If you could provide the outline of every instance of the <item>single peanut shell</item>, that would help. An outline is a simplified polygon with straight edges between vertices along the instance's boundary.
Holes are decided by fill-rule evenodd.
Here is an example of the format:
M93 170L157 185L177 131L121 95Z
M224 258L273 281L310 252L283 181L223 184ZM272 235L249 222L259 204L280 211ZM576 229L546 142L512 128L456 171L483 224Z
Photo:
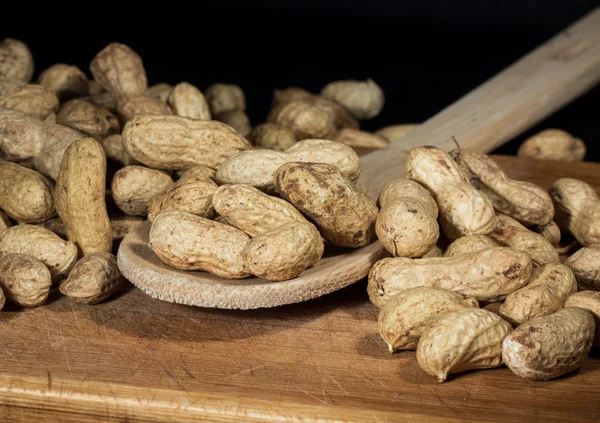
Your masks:
M417 348L417 361L422 370L429 374L437 377L439 382L444 382L449 374L463 372L468 370L494 368L502 365L502 344L504 339L512 330L511 325L494 313L484 309L474 308L467 308L446 314L438 320L422 335Z
M587 290L575 293L567 298L564 307L579 307L588 310L593 315L595 323L595 333L593 346L600 346L600 292Z
M205 96L210 106L210 110L214 115L224 112L235 110L239 110L244 111L246 108L245 96L243 91L239 86L232 84L227 84L217 83L208 87L205 91Z
M244 251L244 258L250 272L256 276L269 281L282 281L292 279L298 276L306 269L314 265L321 259L324 249L323 241L319 232L313 224L301 221L288 223L265 232L255 237L249 242Z
M22 254L5 254L0 259L0 286L4 292L8 300L20 306L29 307L33 307L41 305L46 302L52 284L50 271L43 263L34 257Z
M311 104L316 105L330 112L333 116L334 124L337 129L349 128L348 129L360 130L360 122L351 115L345 107L335 102L318 95L312 95L312 96L304 100Z
M430 258L443 257L443 252L442 248L438 245L436 245L428 252L422 256L420 257L423 258Z
M333 112L329 109L322 106L316 105L304 100L299 100L283 105L273 118L272 122L288 128L293 132L297 140L328 138L332 136L336 133L336 129Z
M112 254L104 252L98 252L86 256L77 262L71 271L68 278L59 286L60 292L76 302L90 305L100 303L116 292L123 284L124 280L117 266L117 262L116 257Z
M586 145L579 139L574 137L565 131L558 129L546 129L526 139L520 146L516 155L523 157L528 157L536 159L561 161L572 162L579 162L583 161L586 151Z
M533 319L517 328L505 338L502 348L502 354L504 362L514 373L523 378L531 380L549 380L566 374L580 367L588 355L593 343L595 327L594 319L591 313L583 308L575 307L567 307L553 314Z
M205 120L211 120L211 114L208 103L201 91L193 85L187 82L181 82L174 87L169 96L168 103L175 115L196 119Z
M25 82L15 79L0 79L0 97L6 96L27 84Z
M5 160L14 161L22 161L39 155L45 146L42 134L43 123L38 119L28 115L21 111L10 109L0 109L0 158Z
M372 148L376 149L385 148L388 146L388 142L383 138L377 135L368 132L350 128L342 128L335 137L334 140L343 144L353 147L368 148Z
M21 41L10 38L5 38L0 44L0 80L5 79L13 79L25 82L29 82L33 76L34 70L34 59L27 45Z
M312 163L322 163L329 164L334 166L354 183L360 176L360 158L354 149L339 143L320 139L307 139L296 143L286 151L290 161Z
M60 168L66 149L75 141L86 136L81 132L69 127L57 124L44 125L42 133L44 148L39 155L33 158L33 164L36 170L49 177L54 180L58 179Z
M104 107L110 110L115 111L117 110L117 99L110 92L106 91L100 91L102 92L82 98L88 101L99 107Z
M6 214L1 210L0 211L0 234L1 234L7 229L12 226L12 223Z
M321 92L322 96L338 103L345 107L351 115L360 120L365 120L370 119L378 115L381 111L385 102L385 97L382 89L371 79L367 79L366 81L350 80L335 81L326 85Z
M105 195L106 175L106 158L101 144L92 138L81 138L70 145L65 152L55 189L56 209L65 224L68 239L76 244L82 255L86 255L97 252L110 252L112 245L112 233L106 207Z
M152 115L161 116L165 116L172 115L172 112L169 106L152 97L143 94L136 96L128 97L121 100L117 105L117 113L122 123L124 124L134 117L139 115L144 116Z
M376 131L375 134L386 139L390 143L399 139L420 125L418 124L398 124L384 127Z
M174 87L169 84L165 83L158 83L149 87L145 90L145 94L158 100L166 104L172 91Z
M434 323L445 314L468 307L480 307L476 299L461 295L449 290L431 287L414 287L402 291L393 297L381 308L378 318L379 333L387 344L391 353L400 350L415 350L423 333Z
M496 247L499 245L488 237L483 235L471 235L458 238L449 245L444 253L444 257L456 257L471 254L489 248Z
M144 218L138 216L116 215L111 215L110 219L113 241L120 241L132 230L140 224L144 222ZM42 223L38 225L51 231L60 237L66 240L66 229L63 221L59 218L55 218Z
M418 286L431 286L451 290L463 295L473 297L480 301L490 302L502 300L509 294L526 285L529 281L533 266L530 256L525 252L503 247L494 247L464 256L420 259L399 258L385 258L375 263L369 273L367 290L370 299L376 306L380 307L401 290Z
M147 166L160 169L186 169L201 164L215 170L230 156L241 151L251 149L249 142L228 126L222 123L214 121L203 121L177 116L159 116L146 115L133 117L125 126L122 134L125 148L132 157Z
M579 250L572 255L567 259L565 264L572 270L576 278L578 285L581 290L591 290L600 291L600 244L594 244Z
M418 183L409 179L401 178L388 182L381 190L378 197L378 203L381 209L386 208L388 204L399 198L406 197L418 200L426 208L429 215L437 219L439 212L437 205L428 190Z
M111 126L111 120L117 120L107 109L102 110L90 102L85 100L77 99L73 99L63 104L57 116L57 123L66 126L73 128L98 140L102 140L108 133Z
M219 113L215 115L215 120L222 122L233 128L237 132L244 137L248 137L252 129L249 118L245 112L241 110L233 110Z
M55 94L46 89L44 86L36 84L29 84L18 88L7 95L0 98L0 108L6 108L21 111L33 117L43 120L53 113L57 111L59 105L59 101Z
M176 268L186 270L203 270L219 277L231 279L241 279L251 275L244 259L243 252L250 239L245 233L233 227L216 222L183 211L168 211L158 215L152 224L149 239L149 246L164 263Z
M560 245L561 237L561 232L559 226L553 220L549 224L541 226L537 225L531 227L530 229L535 232L543 236L550 244L556 248Z
M113 134L115 135L110 135L104 138L101 142L102 145L107 157L124 165L125 166L137 165L139 164L125 149L122 136L119 134Z
M297 87L290 87L282 89L276 89L274 92L272 102L272 106L275 106L283 104L287 104L293 101L310 99L315 95L303 88Z
M259 125L254 128L249 135L250 142L260 148L270 149L278 151L284 151L293 146L296 141L294 134L290 129L268 122Z
M216 171L206 166L200 165L192 167L186 170L182 170L174 172L179 175L179 180L202 178L214 179Z
M135 216L146 216L148 213L148 207L151 199L156 195L164 193L173 182L172 178L165 172L141 166L127 166L118 170L115 174L112 180L111 187L112 196L118 208L128 215Z
M59 63L51 66L42 71L37 80L39 84L44 86L50 91L54 93L61 102L74 98L87 96L89 88L87 76L76 66Z
M119 43L111 43L102 50L95 56L90 65L90 69L94 78L104 89L110 93L117 99L139 95L143 94L147 87L147 79L142 60L139 55L126 45Z
M333 165L316 163L306 163L290 162L280 167L277 172L275 180L277 192L316 224L325 239L338 246L354 248L358 248L370 244L375 236L375 223L378 213L378 209L374 201L361 192L357 191L351 181Z
M171 210L179 210L191 213L208 219L212 218L214 214L214 210L212 202L213 195L218 187L212 180L204 176L194 177L186 176L167 187L165 191L153 197L148 208L148 220L153 221L157 215L163 212Z

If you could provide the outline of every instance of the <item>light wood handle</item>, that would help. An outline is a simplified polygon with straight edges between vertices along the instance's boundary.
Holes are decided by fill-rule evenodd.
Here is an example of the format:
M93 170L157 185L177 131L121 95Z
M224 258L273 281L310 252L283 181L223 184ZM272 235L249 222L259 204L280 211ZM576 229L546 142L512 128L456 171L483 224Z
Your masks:
M600 79L600 7L593 11L500 73L443 110L403 137L391 143L387 149L374 152L361 157L362 170L358 185L374 199L383 185L389 181L403 176L406 152L414 146L432 145L449 150L456 147L457 142L461 148L467 148L482 152L488 152L513 138L594 86Z

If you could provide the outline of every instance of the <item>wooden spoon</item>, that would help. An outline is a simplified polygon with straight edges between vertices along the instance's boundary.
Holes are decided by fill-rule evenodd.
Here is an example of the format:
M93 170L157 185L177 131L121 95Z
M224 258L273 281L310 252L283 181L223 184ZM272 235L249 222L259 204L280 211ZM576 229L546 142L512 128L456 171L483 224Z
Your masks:
M459 146L482 152L488 152L514 137L594 86L600 79L600 8L592 12L499 74L442 111L400 139L392 142L388 148L365 155L361 159L362 168L358 186L375 199L382 186L389 181L403 176L405 155L410 148L423 145L432 145L448 150ZM276 306L308 300L340 289L365 277L374 263L387 254L379 242L357 250L340 250L330 253L315 266L302 273L297 279L281 282L268 282L255 277L242 280L225 280L204 272L191 272L178 270L165 265L147 246L150 223L146 222L123 239L118 254L118 264L124 276L150 296L167 301L189 305L233 309L251 309Z

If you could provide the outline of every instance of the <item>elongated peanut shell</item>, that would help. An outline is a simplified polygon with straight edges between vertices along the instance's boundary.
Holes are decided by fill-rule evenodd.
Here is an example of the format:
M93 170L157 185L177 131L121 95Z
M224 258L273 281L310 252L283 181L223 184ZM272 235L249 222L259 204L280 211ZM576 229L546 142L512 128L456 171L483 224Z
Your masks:
M453 257L470 254L489 248L496 247L499 245L488 237L483 235L471 235L458 238L449 245L444 253L444 257Z
M4 292L8 300L20 306L31 307L39 306L45 302L48 296L51 285L51 274L47 267L39 260L31 256L20 254L5 254L0 259L0 286Z
M444 382L449 374L463 372L468 370L492 368L502 366L502 342L512 329L511 325L495 314L485 309L471 308L465 308L445 315L434 323L422 336L419 342L416 355L419 366L427 373L437 377L439 382Z
M514 373L523 378L531 380L548 380L561 376L578 368L586 358L592 346L595 328L594 318L590 312L582 308L576 307L566 307L551 315L536 318L520 326L505 338L502 348L502 354L504 362Z
M583 161L586 151L586 145L579 139L574 137L565 131L558 129L546 129L526 139L520 146L517 153L518 156L534 158L535 159L550 160L570 162L578 162Z
M132 216L146 216L148 213L148 208L150 201L154 196L165 192L173 182L172 178L165 172L140 166L127 166L118 170L113 177L111 185L111 194L118 208L125 213Z
M600 292L596 291L585 290L575 293L568 297L563 307L579 307L588 310L593 315L595 323L595 334L593 346L600 346Z
M147 79L141 57L126 45L119 43L111 43L102 50L95 56L90 65L90 69L94 78L104 89L110 93L117 99L143 94L147 87Z
M245 110L246 106L244 91L238 85L230 84L216 83L208 87L205 91L205 95L213 114L234 110Z
M87 304L96 304L105 300L117 291L122 285L124 280L117 266L117 261L115 256L109 253L103 252L98 252L86 256L77 262L71 271L67 280L62 283L59 288L60 292L77 302Z
M600 291L600 244L594 244L579 250L569 257L565 263L573 271L580 289L585 290L591 290Z
M211 120L211 115L208 103L201 91L193 85L187 82L181 82L174 87L169 96L168 103L175 114L179 116L202 120Z

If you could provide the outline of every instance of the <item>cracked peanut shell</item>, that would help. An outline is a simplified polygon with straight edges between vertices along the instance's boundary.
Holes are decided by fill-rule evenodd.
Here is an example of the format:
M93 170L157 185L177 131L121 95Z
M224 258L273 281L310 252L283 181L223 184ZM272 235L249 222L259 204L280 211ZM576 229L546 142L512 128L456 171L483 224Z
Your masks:
M46 302L52 284L50 271L42 262L34 257L22 254L5 254L0 259L0 286L4 292L8 300L20 306L29 307L35 307L41 305Z

